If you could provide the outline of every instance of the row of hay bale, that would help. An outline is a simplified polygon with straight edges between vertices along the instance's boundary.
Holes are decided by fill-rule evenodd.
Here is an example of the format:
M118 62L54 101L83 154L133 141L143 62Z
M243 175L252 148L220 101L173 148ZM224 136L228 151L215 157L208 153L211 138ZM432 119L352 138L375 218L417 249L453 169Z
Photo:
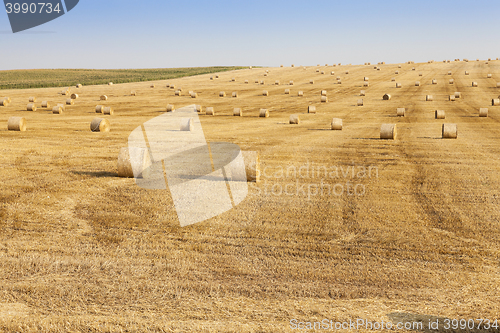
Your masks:
M21 132L26 131L26 119L23 117L9 117L7 125L8 131L19 131ZM110 123L107 119L99 118L94 118L90 124L90 128L92 132L110 132Z
M380 139L389 140L395 140L397 135L396 124L382 124L380 130ZM458 136L458 131L457 124L447 123L442 124L442 129L441 134L443 139L456 139Z

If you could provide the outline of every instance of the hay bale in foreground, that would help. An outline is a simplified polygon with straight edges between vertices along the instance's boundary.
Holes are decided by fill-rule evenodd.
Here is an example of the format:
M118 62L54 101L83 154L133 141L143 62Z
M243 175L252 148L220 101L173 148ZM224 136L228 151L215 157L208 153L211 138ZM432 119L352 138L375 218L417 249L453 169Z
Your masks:
M29 103L27 106L27 111L36 111L37 109L36 105L33 103Z
M488 117L488 108L480 108L479 113L479 117Z
M500 99L498 98L496 99L492 99L492 106L499 106L500 104Z
M181 120L180 127L180 131L193 131L193 118L189 117L190 118L182 118Z
M214 108L212 107L207 107L206 110L206 115L210 115L213 116L215 115Z
M290 114L289 123L292 124L300 124L300 118L298 114L292 114L291 116Z
M364 104L363 103L363 99L358 99L357 102L357 106L363 106Z
M7 98L3 98L5 99L1 99L0 102L0 106L8 106L9 102L8 102Z
M309 106L308 107L308 113L314 113L315 115L316 111L316 106L311 105Z
M143 172L151 165L151 161L149 151L147 148L126 147L125 148L121 148L118 157L117 166L118 176L124 178L140 178L144 177Z
M24 117L11 117L8 119L8 123L7 125L8 131L26 131L26 121Z
M405 115L405 108L397 108L397 116L400 117L404 117Z
M447 123L449 124L443 124L442 127L442 138L451 138L456 139L457 137L457 125L455 124L451 124Z
M445 111L443 110L435 110L435 119L445 119Z
M42 101L41 106L43 108L50 108L50 103L47 101Z
M383 100L390 100L391 99L391 95L389 94L384 94L383 96Z
M100 100L106 100L109 98L105 95L101 95L100 98Z
M169 112L173 112L175 110L175 106L172 104L167 104L166 111Z
M268 109L260 109L259 117L269 117L269 113Z
M241 108L234 108L233 111L233 116L241 116L239 117L243 116L242 113L242 112Z
M52 113L55 114L63 114L64 111L62 107L60 106L54 106L52 109Z
M426 95L426 101L433 101L433 96L431 95Z
M394 140L396 137L396 124L383 124L381 125L380 134L380 139L389 139Z
M103 112L104 115L113 115L114 113L114 109L111 107L104 107Z
M69 97L72 99L78 99L79 97L79 95L74 93Z
M333 130L342 130L343 126L343 122L342 119L338 118L334 118L332 119L331 128Z
M109 132L110 130L110 123L107 119L99 118L95 118L91 121L90 128L92 132Z
M67 99L66 101L66 105L74 105L74 100L70 98L71 99Z

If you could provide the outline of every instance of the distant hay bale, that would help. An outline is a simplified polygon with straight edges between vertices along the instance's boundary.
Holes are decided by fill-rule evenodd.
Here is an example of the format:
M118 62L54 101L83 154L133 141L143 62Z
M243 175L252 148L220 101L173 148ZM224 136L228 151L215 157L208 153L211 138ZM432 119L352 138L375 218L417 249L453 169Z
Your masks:
M168 88L170 88L170 83L167 83L166 86Z
M150 87L151 88L155 88L155 84L151 84Z
M72 100L73 99L78 99L79 97L79 95L74 93L70 96Z
M339 80L338 79L337 84L342 84L342 82L343 81Z
M260 109L259 117L269 117L269 113L268 109Z
M465 71L465 75L469 75L469 72L467 71Z
M195 105L195 108L198 113L202 112L203 108L201 105Z
M264 90L262 93L263 96L269 96L269 94L267 90Z
M492 78L492 74L487 74L487 78Z
M220 91L219 93L219 97L225 97L226 95L227 94L223 91Z
M290 116L289 123L292 124L300 124L300 118L298 114L293 114L291 115Z
M449 84L454 84L454 79L449 79Z
M447 123L449 124L443 124L442 127L442 138L451 138L456 139L457 137L457 125L455 124L451 124Z
M210 115L214 116L215 114L214 108L212 107L207 107L206 110L206 115Z
M131 96L136 96L136 91L131 91Z
M472 87L478 87L478 83L476 82L472 82Z
M210 76L210 80L213 80L215 78L212 76Z
M426 101L433 101L433 96L431 95L426 95Z
M399 75L399 71L395 71L396 76L398 73Z
M333 71L331 71L331 75L335 75L335 72Z
M245 80L244 83L247 84L249 83L249 80Z
M396 83L396 88L401 88L402 86L402 84L400 83Z
M423 76L423 73L419 73L419 76Z
M0 100L0 106L8 106L9 103L7 98L4 98Z
M369 82L363 82L363 87L368 87L369 86Z
M326 103L324 102L328 102L328 100L327 96L321 96L321 102Z
M290 94L290 89L285 89L285 94Z
M257 80L256 78L255 83L257 83L258 85L259 81L258 78Z
M169 112L173 112L175 110L175 106L172 104L167 104L166 111Z
M81 88L82 86L82 84L78 84L77 83L76 88Z
M455 101L456 97L455 99L455 95L450 95L449 97L449 101Z
M500 104L500 99L498 98L496 99L492 99L492 106L499 106Z
M450 71L448 71L448 75L452 75L452 72Z
M479 117L488 117L488 108L480 108L479 113Z
M219 77L219 75L215 75L215 78L218 79Z
M242 116L242 112L241 108L234 108L233 111L233 116L240 116L240 117Z
M343 123L342 119L338 118L334 118L332 119L331 128L333 130L342 130L343 124Z
M62 104L58 103L57 106L61 107L64 112L65 110L65 104Z
M461 93L459 92L455 92L454 94L455 98L461 98Z
M365 96L365 91L363 90L360 91L360 96Z
M100 100L106 100L109 98L105 95L101 95L100 98Z
M443 110L435 110L435 119L445 119L445 111Z
M415 84L415 86L420 86L420 81L416 81Z
M265 78L267 75L268 77L268 73L264 73Z
M497 88L500 88L500 82L497 82L496 85Z
M275 85L280 85L280 81L278 80L276 80L275 83Z
M182 96L182 94L181 90L176 90L175 92L175 96Z
M74 105L74 100L70 98L71 99L67 99L66 101L66 105Z
M381 125L380 134L380 139L387 139L394 140L396 137L396 124L383 124Z
M327 96L327 91L325 90L321 90L320 95L323 96Z
M405 115L405 108L397 108L397 116L400 117L404 117Z
M198 96L199 95L195 92L193 92L190 94L191 98L197 98Z
M294 81L292 79L289 83L289 85L294 85Z
M437 80L435 79L433 79L432 82L433 85L437 84Z
M113 115L114 113L114 109L111 107L104 107L103 112L104 115Z
M365 81L369 81L369 78L368 77L364 77L363 81L364 80Z
M390 100L391 99L391 95L389 94L384 94L383 96L383 100Z
M319 69L316 69L316 72L319 72Z
M262 79L260 82L260 85L264 85L265 83Z
M95 118L91 121L90 128L92 132L109 132L110 130L110 123L107 119L101 118Z
M232 92L232 96L233 98L237 98L238 97L238 93L236 92Z
M338 76L337 75L336 80L341 80L341 78L342 77Z
M294 63L293 65L292 63L291 67L295 67Z
M113 82L109 82L108 85L111 85L109 86L113 85Z
M193 118L189 117L190 118L182 118L181 120L180 127L180 131L193 131Z
M170 84L170 89L175 89L176 87L176 85L174 84Z
M345 71L346 76L348 73L349 75L349 71Z
M36 105L33 103L29 103L27 106L27 111L36 111L37 109Z
M310 105L308 107L308 113L312 113L315 114L316 112L316 106Z
M47 101L42 101L41 106L43 108L50 108L50 103Z
M118 156L117 166L118 176L124 178L144 178L143 172L146 171L151 164L150 154L147 148L125 147L121 148Z
M98 113L103 113L104 106L102 105L97 105L95 109L95 112Z
M52 109L52 113L55 114L63 114L64 111L62 107L60 106L54 106Z
M396 79L395 78L391 78L391 82L394 82Z
M234 82L237 80L234 78L232 78L231 81Z
M412 71L415 71L416 70L415 67L412 67Z
M325 72L323 71L321 71L320 74L325 74Z
M363 106L364 104L363 103L363 99L358 99L357 102L357 106Z
M298 96L302 97L303 95L303 91L298 91Z
M310 84L314 84L314 80L310 80L309 84L310 82Z
M36 97L29 97L29 102L31 103L35 103L36 101Z
M8 126L8 131L26 131L26 121L24 117L10 117L8 120L8 121L7 128Z
M280 67L285 67L282 65L280 65Z

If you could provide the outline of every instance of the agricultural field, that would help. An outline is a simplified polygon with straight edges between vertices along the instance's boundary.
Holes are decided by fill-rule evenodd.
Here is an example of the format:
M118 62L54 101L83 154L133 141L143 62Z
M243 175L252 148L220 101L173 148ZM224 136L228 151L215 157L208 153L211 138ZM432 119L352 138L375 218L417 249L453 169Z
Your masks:
M25 71L20 77L0 71L0 97L10 97L12 102L0 107L0 234L0 332L294 332L293 321L305 323L326 319L339 323L363 319L375 322L426 322L434 320L482 318L500 321L500 106L491 105L500 96L500 61L496 60L388 64L295 66L234 69L230 68L190 69L184 72L98 71L63 70L53 77L44 70ZM195 104L204 107L199 116L207 142L232 142L245 151L257 151L260 156L260 181L249 183L249 194L237 207L201 223L180 227L170 190L146 190L137 186L134 179L118 177L117 160L121 147L127 147L130 133L147 121L166 113L167 103L178 108ZM43 100L54 106L71 97L59 95L63 81L78 98L59 115L40 105ZM96 116L109 120L110 132L92 132L89 125ZM9 117L25 117L27 131L8 131ZM382 123L396 125L387 139L380 139ZM114 108L114 115L95 114L96 104ZM456 124L450 131L452 138L442 138L442 124ZM416 328L407 332L463 332L467 330L423 330ZM30 97L36 97L37 111L26 111ZM332 130L332 118L342 119L342 130ZM17 89L10 88L45 85L48 76L53 87ZM436 119L436 110L443 110L445 119ZM233 108L241 108L242 116L233 116ZM480 108L488 108L487 117L480 117ZM140 81L143 76L154 81L121 83L125 81ZM260 117L261 109L267 109L270 117ZM498 328L468 332L500 332ZM205 114L206 107L213 107L214 115ZM372 332L365 325L355 332ZM291 116L299 122L291 125Z

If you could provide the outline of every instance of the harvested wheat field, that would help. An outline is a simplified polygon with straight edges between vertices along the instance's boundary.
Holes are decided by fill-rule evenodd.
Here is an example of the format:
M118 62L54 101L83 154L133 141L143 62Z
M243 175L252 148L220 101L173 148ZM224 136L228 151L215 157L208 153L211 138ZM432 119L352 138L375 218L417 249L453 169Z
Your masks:
M361 319L373 322L424 322L451 319L500 319L500 107L490 105L500 94L500 60L388 64L368 65L308 66L244 69L203 75L150 82L92 85L78 87L78 98L60 114L39 107L42 100L56 106L67 98L58 94L61 87L2 91L1 96L11 97L11 103L0 107L0 179L0 332L297 332L292 323L329 321L342 323ZM244 151L258 151L260 158L260 182L250 183L247 197L233 209L200 223L181 228L170 190L142 190L132 178L119 178L116 161L131 132L145 122L165 113L168 103L178 108L195 104L203 106L199 116L207 142L235 143ZM25 117L26 131L8 131L9 117ZM394 139L380 139L381 124L395 124L398 132ZM96 116L109 121L109 131L93 132L89 126ZM442 138L443 123L457 125L457 138ZM178 96L166 84L198 93L195 101L187 92ZM113 115L95 114L97 104L114 109ZM25 110L30 96L37 96L36 111ZM341 119L341 130L332 130L332 118ZM446 119L435 119L435 110L444 110ZM321 103L321 90L328 91L328 103ZM290 124L290 115L300 116L300 124ZM479 117L479 108L488 108L487 117ZM320 73L335 71L343 84L330 75ZM206 107L213 107L214 116L204 115ZM396 108L405 108L404 117L397 117ZM267 109L270 117L259 117L260 109ZM242 116L233 117L234 108L240 108ZM451 102L449 98L458 91L461 97ZM398 89L391 79L397 70ZM316 106L316 113L308 113L308 106ZM373 331L363 325L356 332ZM364 77L369 77L369 86L363 86ZM497 327L483 332L500 332ZM413 332L431 331L411 328ZM356 106L361 97L364 106Z

